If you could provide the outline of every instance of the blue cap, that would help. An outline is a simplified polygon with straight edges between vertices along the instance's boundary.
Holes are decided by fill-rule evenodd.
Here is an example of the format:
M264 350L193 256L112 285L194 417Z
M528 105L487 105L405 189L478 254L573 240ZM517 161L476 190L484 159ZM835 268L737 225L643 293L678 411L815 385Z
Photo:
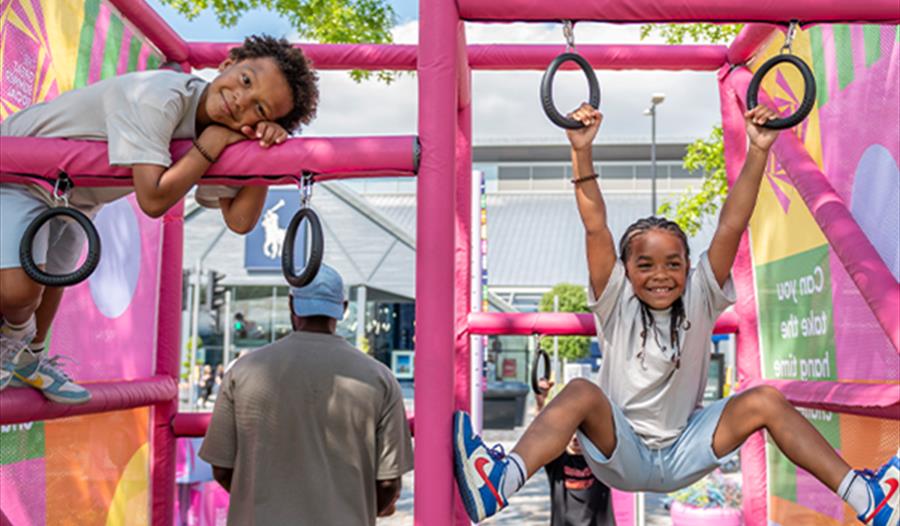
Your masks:
M340 320L344 318L344 305L345 299L343 281L337 271L328 265L322 264L316 276L312 282L303 287L291 287L290 291L294 313L299 317L318 316L325 316Z

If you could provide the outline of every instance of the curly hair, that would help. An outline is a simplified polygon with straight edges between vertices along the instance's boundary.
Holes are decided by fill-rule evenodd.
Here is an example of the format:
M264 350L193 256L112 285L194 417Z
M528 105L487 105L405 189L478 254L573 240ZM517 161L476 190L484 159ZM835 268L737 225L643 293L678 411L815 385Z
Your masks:
M661 230L669 232L677 236L680 240L684 249L686 258L690 257L690 251L687 237L685 233L677 223L660 217L651 216L646 218L640 219L628 227L620 239L619 246L620 259L624 264L630 255L631 242L635 238L651 230ZM672 305L670 329L670 343L674 351L672 358L676 365L679 369L681 353L679 329L689 330L691 325L686 316L683 300L680 296ZM642 344L638 355L643 365L648 329L653 328L654 339L659 346L658 334L655 328L655 320L648 305L641 300Z
M318 77L301 50L293 46L284 38L277 39L268 35L253 35L246 38L242 46L233 48L229 52L229 57L236 62L249 59L270 57L275 60L279 68L284 75L291 90L293 98L293 106L290 113L275 121L289 132L296 130L300 124L308 124L316 114L319 95L317 83Z

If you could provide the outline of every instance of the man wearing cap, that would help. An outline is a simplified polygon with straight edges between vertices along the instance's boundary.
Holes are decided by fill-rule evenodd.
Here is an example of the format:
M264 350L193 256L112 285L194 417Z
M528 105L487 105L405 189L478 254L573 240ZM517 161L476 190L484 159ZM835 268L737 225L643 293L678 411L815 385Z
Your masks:
M293 333L240 359L225 375L199 456L212 464L215 478L231 494L228 525L308 524L335 525L375 525L376 517L392 514L399 495L402 475L413 468L411 440L399 384L387 367L356 349L334 331L346 308L342 278L334 269L323 264L313 282L302 288L290 288Z

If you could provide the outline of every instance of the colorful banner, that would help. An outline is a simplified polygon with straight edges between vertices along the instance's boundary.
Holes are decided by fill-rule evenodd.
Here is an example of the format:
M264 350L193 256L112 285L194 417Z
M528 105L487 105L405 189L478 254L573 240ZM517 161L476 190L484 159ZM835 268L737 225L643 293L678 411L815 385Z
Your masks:
M0 510L12 524L97 525L147 525L150 520L150 498L149 408L0 427ZM94 219L103 245L103 258L89 280L66 291L49 339L49 354L70 357L66 370L81 382L145 378L153 375L159 279L161 224L142 215L133 197L108 204ZM104 0L4 0L0 6L0 119L36 103L52 99L59 93L122 73L157 67L163 57Z
M781 166L771 155L750 230L762 376L766 379L810 382L877 383L895 386L900 400L900 358ZM788 133L796 133L895 277L900 279L900 103L900 76L896 65L900 62L900 42L897 26L851 25L821 25L797 34L792 51L812 66L816 80L817 104L808 119ZM815 478L792 464L770 440L766 445L770 525L816 524L829 525L857 523L852 510ZM896 421L814 410L801 411L853 467L875 469L896 452L900 430ZM795 68L777 69L768 75L762 85L784 114L794 112L802 96L803 82ZM755 69L780 49L784 38L777 34L753 62Z

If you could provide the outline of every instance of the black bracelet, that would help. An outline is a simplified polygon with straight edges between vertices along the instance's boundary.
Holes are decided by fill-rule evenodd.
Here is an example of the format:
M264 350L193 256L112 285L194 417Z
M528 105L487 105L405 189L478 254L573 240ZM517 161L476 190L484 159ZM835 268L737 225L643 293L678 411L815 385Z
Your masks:
M208 151L203 148L195 138L192 142L194 146L201 155L211 164L215 163L217 159L213 158Z
M586 181L596 179L599 177L597 173L592 173L592 174L581 176L570 181L571 183L576 185Z

